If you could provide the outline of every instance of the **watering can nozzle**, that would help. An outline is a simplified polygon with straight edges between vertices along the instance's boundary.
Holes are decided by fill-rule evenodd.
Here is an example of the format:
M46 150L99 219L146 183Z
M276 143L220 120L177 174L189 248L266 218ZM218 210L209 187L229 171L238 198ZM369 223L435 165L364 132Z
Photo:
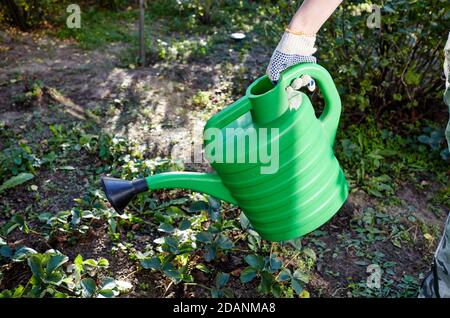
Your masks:
M139 193L147 191L148 187L147 183L145 179L139 179L131 181L108 177L101 177L101 183L104 191L108 200L117 212L121 212L127 205L132 198Z

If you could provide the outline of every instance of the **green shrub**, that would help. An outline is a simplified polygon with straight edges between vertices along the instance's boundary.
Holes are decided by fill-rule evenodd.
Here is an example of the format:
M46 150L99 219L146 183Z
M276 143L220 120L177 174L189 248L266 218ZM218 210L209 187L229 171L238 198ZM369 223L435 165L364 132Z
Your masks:
M139 1L125 0L100 0L99 2L99 6L110 9L117 10L121 8L123 8L129 5L134 5Z
M430 106L442 104L442 95L444 82L441 77L443 58L443 48L448 31L449 15L449 1L388 0L377 2L381 8L381 29L367 27L366 22L370 12L366 12L368 1L360 1L344 2L318 34L317 51L318 62L329 70L338 86L345 109L363 118L369 111L379 117L388 115L397 121L400 113L413 119L418 110L430 112ZM272 5L267 1L263 1L264 5L259 9L262 16L267 16L257 28L262 29L267 35L268 47L274 47L282 34L284 26L288 23L296 9L291 1L281 0Z
M0 184L12 176L17 175L22 172L28 172L35 173L37 168L41 165L41 160L35 156L31 149L28 145L24 144L17 144L19 145L14 145L5 149L0 152Z
M16 26L25 31L42 24L51 21L57 16L65 14L65 6L68 2L64 0L6 0L0 3L0 23L3 20L14 26Z

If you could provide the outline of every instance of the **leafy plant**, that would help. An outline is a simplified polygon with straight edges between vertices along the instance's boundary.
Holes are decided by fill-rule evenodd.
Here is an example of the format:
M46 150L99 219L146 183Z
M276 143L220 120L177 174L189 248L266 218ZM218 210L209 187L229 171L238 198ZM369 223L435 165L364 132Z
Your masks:
M309 277L305 272L300 269L295 270L293 274L288 267L283 267L283 263L281 259L275 255L267 256L265 257L253 254L245 256L245 260L249 266L243 269L241 273L240 278L243 283L247 283L258 277L260 278L260 282L258 286L258 291L265 295L271 293L276 297L280 297L284 294L289 296L289 290L286 290L286 283L289 283L290 287L299 295L303 292L305 284L309 282Z
M431 127L427 127L423 129L424 134L423 134L418 137L418 141L429 146L432 151L440 152L442 159L448 161L450 158L450 156L445 137L444 131L439 129L432 129Z
M21 215L17 214L15 214L10 220L10 221L3 225L2 228L2 234L6 236L10 233L17 228L18 228L26 234L29 233L29 229L28 225L25 220Z
M34 178L34 175L30 173L20 173L19 175L12 177L4 182L1 186L0 184L0 193L8 189L13 188L30 180Z
M234 291L230 288L225 287L225 286L229 280L230 275L227 273L219 272L216 277L215 280L215 286L212 287L211 292L211 296L214 298L233 297L234 295Z
M9 178L16 176L21 173L36 173L36 168L39 168L42 163L42 161L33 153L32 148L22 142L18 145L16 144L5 149L0 152L0 174L1 178L0 181L5 182ZM12 180L19 180L25 176L29 178L29 174L25 174L18 178Z
M132 287L129 283L122 281L115 280L109 277L105 277L97 279L99 272L109 266L109 262L104 257L97 260L91 259L84 260L79 254L71 265L65 266L70 259L56 250L49 250L44 253L38 253L33 250L25 248L21 253L22 257L20 259L16 257L17 262L26 260L32 274L31 278L25 286L20 285L12 290L3 290L0 294L0 298L14 298L27 297L40 298L48 296L60 298L79 296L86 298L89 297L114 297L128 290ZM99 279L100 283L96 283Z
M32 0L28 1L22 0L5 0L0 5L0 15L5 17L5 20L25 31L42 23L47 21L48 22L53 19L56 14L63 8L67 1L47 0Z

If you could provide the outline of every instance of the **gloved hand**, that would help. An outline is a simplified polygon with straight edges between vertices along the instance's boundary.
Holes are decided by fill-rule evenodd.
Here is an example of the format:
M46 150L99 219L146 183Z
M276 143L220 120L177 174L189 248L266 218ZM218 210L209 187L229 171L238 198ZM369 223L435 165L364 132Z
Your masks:
M301 63L311 62L312 63L316 63L316 59L313 55L317 50L314 46L316 38L316 35L307 35L300 33L293 32L286 28L286 31L283 35L271 58L266 72L271 81L275 84L279 79L280 73L291 66Z

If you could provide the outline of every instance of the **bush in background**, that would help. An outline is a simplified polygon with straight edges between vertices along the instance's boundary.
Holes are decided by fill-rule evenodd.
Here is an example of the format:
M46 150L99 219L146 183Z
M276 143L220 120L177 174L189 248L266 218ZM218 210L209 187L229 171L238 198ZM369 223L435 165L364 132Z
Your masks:
M318 35L318 62L331 71L337 85L346 110L352 122L358 122L369 116L397 123L413 123L422 118L435 120L443 117L441 111L444 81L442 76L443 48L448 31L450 12L450 2L446 0L427 1L405 0L373 1L381 7L381 29L366 26L367 17L371 14L372 3L365 0L357 0L350 2L345 1L326 23ZM242 30L248 34L250 48L263 47L269 56L279 40L285 27L297 9L299 1L280 0L274 1L265 0L249 1L227 0L214 1L208 0L160 0L147 2L147 11L153 21L163 16L173 18L169 28L176 28L186 34L213 35ZM67 1L45 0L5 0L0 8L3 15L11 23L25 30L66 13L62 6ZM96 12L99 6L104 8L118 10L137 5L137 1L125 0L103 0L99 1L81 1L86 5ZM119 26L120 32L116 31L112 39L130 38L128 32ZM84 35L90 33L97 38L97 33L86 31L61 30L66 33ZM102 9L100 17L108 18L108 11ZM89 30L94 30L98 24L95 19ZM259 73L263 73L266 65L261 65ZM111 14L112 24L117 22Z
M74 1L62 0L2 0L0 3L0 23L6 22L11 25L19 28L23 31L27 31L33 28L58 21L60 17L66 15L66 7ZM96 6L113 10L118 10L131 5L135 5L137 1L129 0L111 0L89 1L86 0L82 1L76 1L79 5L85 4L89 6Z
M353 121L361 121L367 116L404 123L412 123L422 118L431 119L441 118L442 95L444 87L444 81L442 76L443 50L448 31L450 12L450 2L446 0L428 1L404 0L395 0L375 1L358 0L343 2L339 8L326 23L318 35L317 48L318 62L330 71L339 89L344 106ZM151 1L149 11L167 16L177 16L188 20L191 27L203 30L202 26L210 27L210 33L216 32L219 27L222 33L224 27L230 31L242 30L248 33L250 40L254 43L261 43L266 49L269 56L301 2L286 0L271 1L267 0L249 1L223 0L212 5L210 0L179 1ZM377 4L381 9L381 28L370 28L366 25L367 19L372 12L372 4ZM261 65L262 73L267 65Z
M0 4L0 12L1 20L19 28L23 31L29 30L35 27L49 22L53 20L55 16L61 15L65 13L64 6L68 3L67 0L3 0Z
M448 30L450 11L450 3L445 1L386 0L388 1L373 1L381 7L381 29L367 27L366 21L371 12L371 3L367 1L344 2L318 34L318 62L328 68L332 73L340 91L344 106L352 109L353 114L361 118L370 114L380 117L386 115L399 121L403 119L412 121L437 111L442 103L442 97L444 82L442 78L443 48ZM263 22L263 27L266 32L268 41L275 46L285 26L291 18L296 9L291 1L281 0L271 6L270 1L262 1L265 13L270 17Z

